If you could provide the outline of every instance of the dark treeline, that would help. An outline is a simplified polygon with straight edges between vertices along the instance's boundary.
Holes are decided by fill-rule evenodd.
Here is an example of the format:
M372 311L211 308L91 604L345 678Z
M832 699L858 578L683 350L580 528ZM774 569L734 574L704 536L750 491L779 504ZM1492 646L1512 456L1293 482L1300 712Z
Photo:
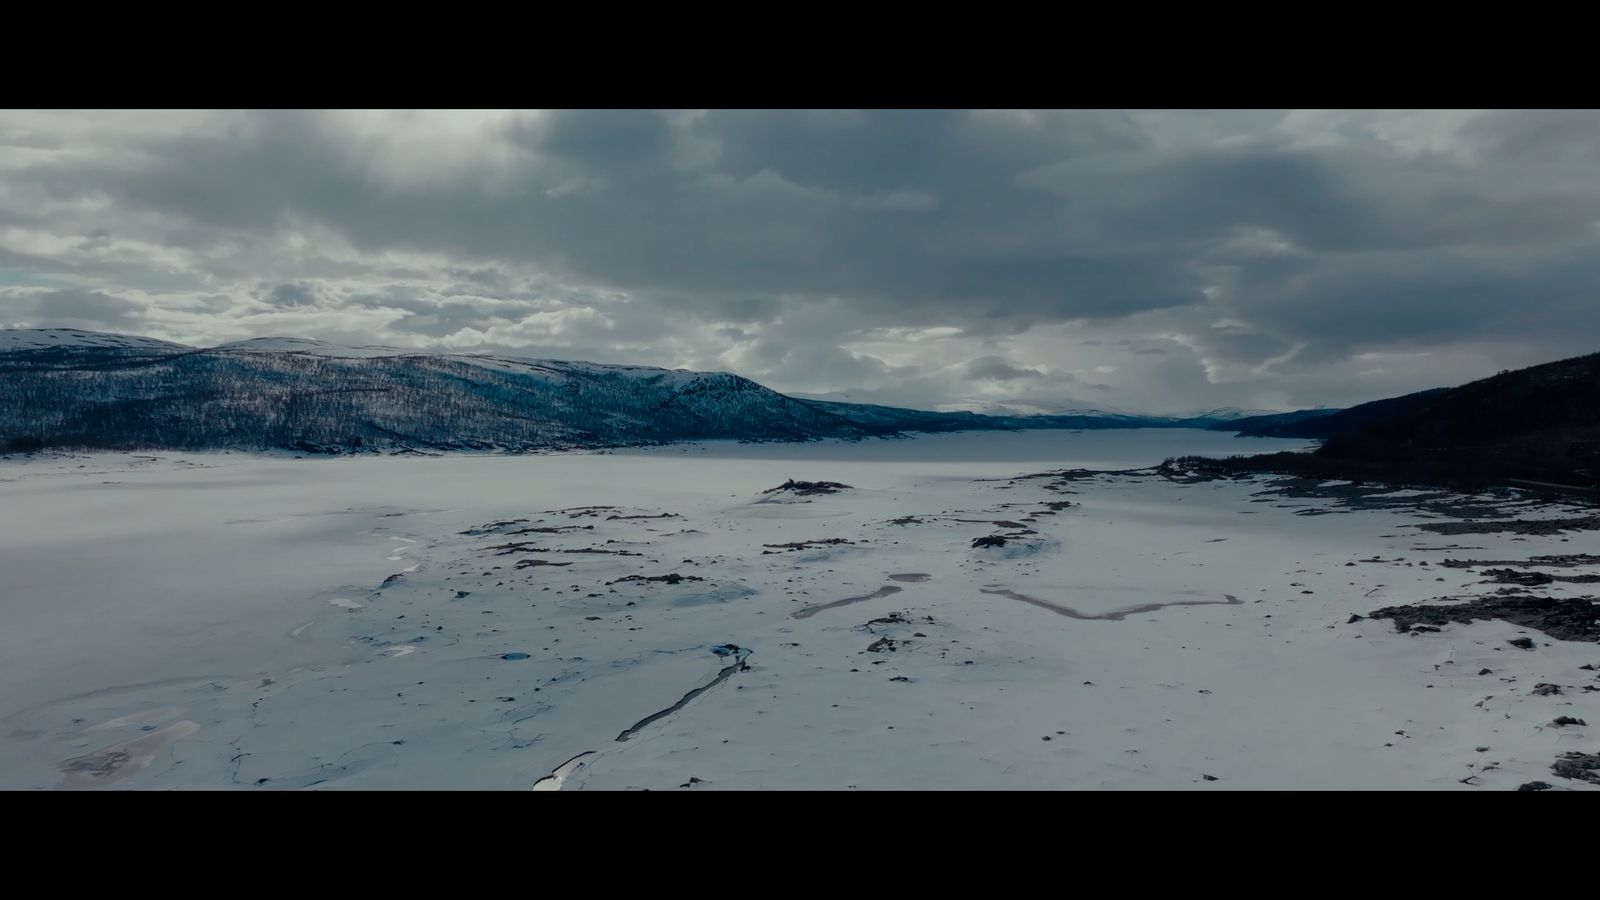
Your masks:
M1283 453L1218 460L1187 458L1171 461L1189 470L1217 474L1264 472L1338 479L1367 480L1479 490L1489 487L1534 482L1570 489L1570 493L1584 495L1600 487L1600 353L1500 374L1455 388L1433 390L1353 407L1338 413L1269 427L1252 433L1325 439L1312 453Z

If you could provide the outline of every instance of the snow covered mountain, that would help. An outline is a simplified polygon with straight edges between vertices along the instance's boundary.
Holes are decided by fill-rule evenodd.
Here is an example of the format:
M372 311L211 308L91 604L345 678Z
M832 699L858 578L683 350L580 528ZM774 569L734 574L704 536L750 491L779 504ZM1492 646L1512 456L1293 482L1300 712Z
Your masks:
M772 440L866 436L880 431L827 413L732 374L489 356L448 355L386 348L350 348L299 339L262 339L203 349L140 338L54 330L0 332L0 449L69 446L110 448L355 450L400 449L520 450L624 445L713 438Z
M0 331L0 451L61 447L124 449L294 449L310 452L433 450L526 450L635 445L706 439L795 440L880 436L912 431L1205 427L1219 420L1151 417L1104 409L1055 408L931 411L788 397L735 374L484 355L457 355L384 347L349 347L293 337L259 338L204 349L149 338L62 329Z
M1135 412L1115 407L1068 399L1053 403L966 400L940 405L936 409L950 412L961 411L996 417L1055 419L1078 421L1103 418L1110 427L1151 427L1174 426L1207 428L1220 427L1225 423L1240 419L1277 415L1277 410L1248 410L1235 407L1225 407L1186 414L1158 415ZM1029 427L1053 427L1043 423ZM1077 424L1071 427L1085 427Z
M194 349L183 345L146 337L101 333L67 328L48 329L16 329L0 330L0 353L69 348L86 348L154 351L178 351Z
M1282 415L1283 411L1277 410L1243 409L1236 407L1222 407L1214 409L1195 413L1188 418L1209 419L1219 422L1227 422L1240 419L1267 416Z
M1003 401L963 400L936 406L937 410L943 412L970 412L982 415L1007 416L1077 416L1140 417L1135 413L1112 407L1090 404L1074 400L1069 400L1057 403L1035 403L1019 401Z

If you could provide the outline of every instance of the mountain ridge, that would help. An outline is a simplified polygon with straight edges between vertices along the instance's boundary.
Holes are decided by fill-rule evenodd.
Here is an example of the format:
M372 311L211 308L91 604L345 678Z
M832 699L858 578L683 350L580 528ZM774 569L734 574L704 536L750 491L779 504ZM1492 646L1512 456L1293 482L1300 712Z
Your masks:
M0 450L21 451L46 448L295 450L332 453L424 450L525 451L623 446L712 439L777 441L898 436L906 432L1054 428L1207 427L1215 421L1101 413L1090 415L995 416L794 398L732 373L382 347L351 347L294 337L257 338L205 348L142 337L66 329L0 330Z

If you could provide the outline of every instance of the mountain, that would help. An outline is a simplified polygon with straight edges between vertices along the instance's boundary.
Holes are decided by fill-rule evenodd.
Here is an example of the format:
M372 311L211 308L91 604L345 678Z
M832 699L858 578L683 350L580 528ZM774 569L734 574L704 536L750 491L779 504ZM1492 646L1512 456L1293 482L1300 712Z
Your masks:
M732 374L488 356L456 356L383 348L351 348L297 339L265 339L202 349L148 339L59 330L0 332L0 448L25 449L53 446L101 448L366 450L379 449L529 449L610 446L712 438L771 440L869 436L880 431L827 413Z
M1256 418L1284 415L1287 414L1273 410L1250 410L1233 407L1223 407L1192 414L1185 418L1200 418L1209 419L1220 422L1228 422Z
M970 412L983 415L1019 417L1030 416L1053 416L1153 418L1111 407L1089 404L1074 400L1052 403L1042 403L1022 401L1000 401L964 400L939 405L936 409L942 412Z
M90 348L153 351L182 351L195 349L187 346L145 337L100 333L67 328L0 330L0 353L6 353L65 348Z
M1233 422L1250 421L1249 417L1294 415L1228 407L1182 416L1135 413L1113 407L1086 405L1076 401L1048 404L1018 401L989 401L967 400L941 404L933 411L922 411L846 401L845 396L793 395L847 418L859 421L903 421L907 430L957 430L983 428L1021 429L1084 429L1174 427L1209 429L1228 429ZM914 427L913 421L929 427Z
M1028 415L982 414L970 411L924 411L877 405L816 400L803 400L819 410L866 427L879 430L937 432L941 431L986 430L1103 429L1158 427L1192 427L1172 418L1098 412L1076 414Z
M1600 357L1599 353L1502 373L1455 388L1439 388L1359 405L1331 414L1287 422L1268 423L1245 434L1324 439L1322 445L1311 454L1281 454L1243 458L1220 465L1242 471L1282 471L1324 477L1404 481L1473 488L1515 482L1538 482L1587 490L1600 489Z
M299 337L258 338L203 349L149 338L62 329L0 331L0 451L66 447L117 449L295 449L308 452L435 450L527 450L634 445L705 439L792 440L886 436L909 431L1210 427L1233 411L1219 410L1197 417L1146 416L1112 410L1046 406L993 412L933 411L785 396L734 374L483 355L454 355L386 347L347 347Z

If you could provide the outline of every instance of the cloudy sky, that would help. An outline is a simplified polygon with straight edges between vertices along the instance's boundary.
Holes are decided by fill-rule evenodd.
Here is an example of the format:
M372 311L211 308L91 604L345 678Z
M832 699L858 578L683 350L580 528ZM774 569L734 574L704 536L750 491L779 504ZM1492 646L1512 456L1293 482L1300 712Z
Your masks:
M201 345L282 334L334 341L736 371L780 390L927 407L972 403L1089 404L1151 411L1344 405L1600 349L1600 113L1576 111L1094 111L0 112L0 327L74 327L134 333Z

